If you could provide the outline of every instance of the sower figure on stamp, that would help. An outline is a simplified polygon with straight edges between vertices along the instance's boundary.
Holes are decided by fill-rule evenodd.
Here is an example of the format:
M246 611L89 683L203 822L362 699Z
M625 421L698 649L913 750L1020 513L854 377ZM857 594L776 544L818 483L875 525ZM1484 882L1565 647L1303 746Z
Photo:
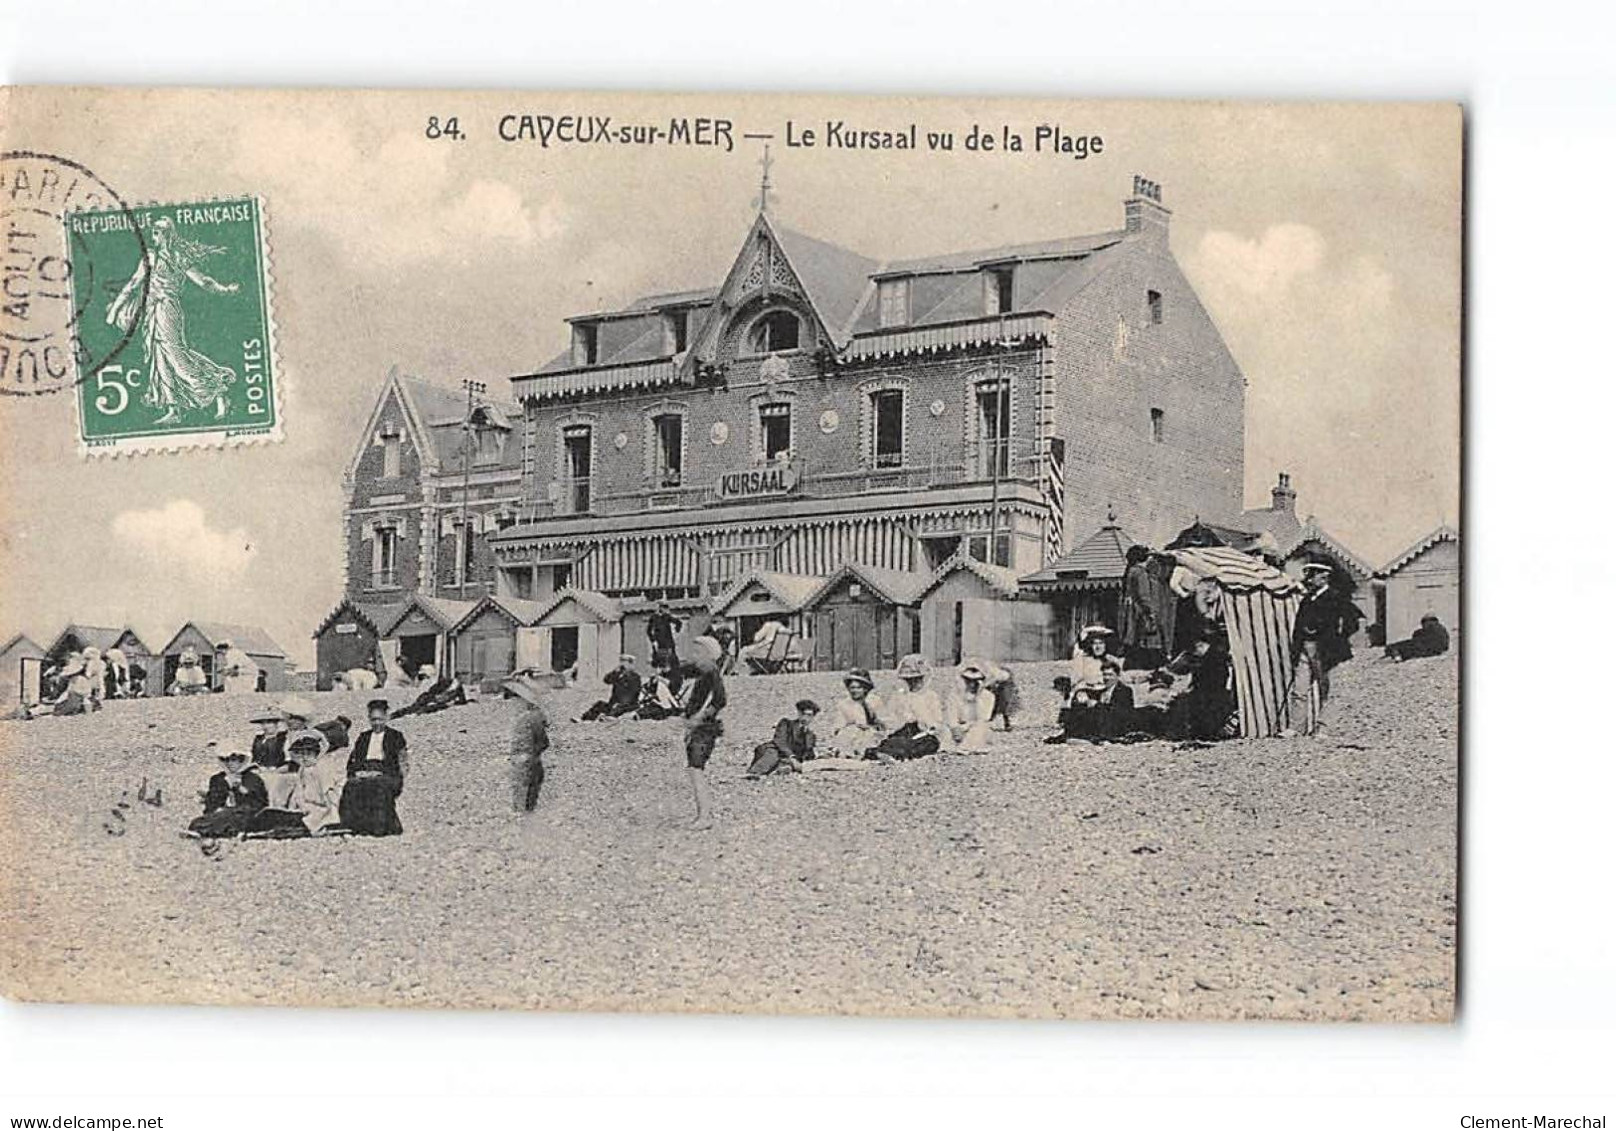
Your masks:
M178 421L182 412L213 406L215 418L223 418L230 409L226 391L237 379L235 370L217 363L189 346L181 295L186 281L217 295L234 294L240 284L219 282L198 269L199 262L225 250L193 241L178 233L168 217L160 217L152 226L152 248L106 310L106 322L128 331L138 316L148 370L145 404L164 411L155 423L166 424ZM140 298L144 286L144 307Z
M513 725L510 754L513 807L520 813L530 813L535 810L545 775L542 758L549 745L547 717L542 707L540 687L526 676L516 676L504 682L501 689L508 695L520 701L524 706Z

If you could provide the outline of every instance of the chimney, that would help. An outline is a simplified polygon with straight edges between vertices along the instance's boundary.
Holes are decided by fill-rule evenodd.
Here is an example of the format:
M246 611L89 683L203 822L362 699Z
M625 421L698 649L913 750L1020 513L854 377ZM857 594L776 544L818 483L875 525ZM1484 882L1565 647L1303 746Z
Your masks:
M1292 486L1289 474L1285 472L1279 472L1277 485L1271 490L1272 503L1270 509L1275 512L1282 512L1294 514L1297 494Z
M1167 242L1171 212L1162 205L1162 185L1138 175L1134 175L1132 195L1124 202L1126 231L1129 237L1149 239L1161 243Z

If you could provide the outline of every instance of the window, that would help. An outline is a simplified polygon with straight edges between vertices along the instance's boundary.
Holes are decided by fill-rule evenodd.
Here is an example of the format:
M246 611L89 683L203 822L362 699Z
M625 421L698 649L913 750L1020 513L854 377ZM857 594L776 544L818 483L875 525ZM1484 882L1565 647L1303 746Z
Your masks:
M1011 563L1011 534L1002 532L996 536L994 554L992 564L1008 568ZM969 555L979 561L988 562L987 549L989 539L987 535L972 535L969 539Z
M874 466L878 468L891 468L902 467L904 460L904 394L902 390L883 390L871 393L871 406L873 418L873 444Z
M479 466L497 464L501 455L504 437L501 431L496 428L483 427L475 429L475 464Z
M749 346L752 353L768 353L799 348L801 324L795 313L785 310L775 310L761 317L752 327L749 333Z
M599 358L598 326L591 323L573 325L573 364L577 366L597 365Z
M373 587L392 587L398 585L397 562L398 538L396 529L392 527L381 527L376 529L374 536L373 557Z
M928 570L935 570L955 555L959 550L961 539L957 534L948 536L927 536L922 538L922 545L926 555Z
M688 346L689 311L685 310L665 312L663 316L664 330L664 349L669 354L676 354L684 352Z
M666 413L652 418L654 450L654 481L658 487L676 487L681 483L684 428L683 416L675 413Z
M1160 292L1150 289L1147 293L1147 302L1150 324L1159 325L1163 323L1163 299Z
M517 516L509 513L504 513L496 517L496 529L500 531L504 531L515 525L517 521Z
M789 458L791 449L791 405L786 403L767 403L759 406L759 437L760 455L766 463Z
M878 285L879 307L879 326L883 328L907 324L910 320L909 305L910 282L907 278L882 280Z
M1013 308L1014 280L1014 267L988 268L984 275L985 289L985 313L991 315L1011 312Z
M401 439L397 431L387 431L382 434L381 441L383 452L383 466L382 475L386 478L397 478L401 473Z
M557 563L552 568L552 586L554 592L560 592L571 585L572 575L572 563Z
M563 498L569 511L573 513L584 513L590 509L590 480L592 461L592 431L590 425L575 425L565 428L563 436L566 481L563 485Z
M1158 408L1150 409L1151 432L1152 442L1159 443L1164 442L1164 425L1165 415L1164 411Z
M994 477L1007 476L1009 471L1010 423L1010 386L1008 380L988 380L976 385L976 417L979 460L983 475Z
M475 537L468 525L456 523L455 532L455 558L452 584L464 586L471 580L475 564Z

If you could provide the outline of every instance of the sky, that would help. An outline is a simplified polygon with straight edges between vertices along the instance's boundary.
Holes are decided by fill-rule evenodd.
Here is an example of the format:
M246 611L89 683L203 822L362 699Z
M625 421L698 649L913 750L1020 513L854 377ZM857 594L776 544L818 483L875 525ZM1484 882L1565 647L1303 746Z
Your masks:
M280 444L107 459L78 456L70 397L0 397L0 640L20 630L46 645L67 621L132 626L155 648L189 618L260 624L303 664L312 661L312 630L343 594L343 472L390 366L454 386L468 376L508 394L505 377L534 370L567 344L566 315L722 280L755 213L761 146L742 132L773 132L771 212L785 225L881 260L1117 229L1134 173L1159 182L1172 216L1171 246L1247 377L1246 505L1263 506L1278 471L1291 473L1301 510L1374 565L1459 513L1461 132L1454 105L1069 102L709 95L123 90L14 90L0 120L0 148L55 152L88 166L130 203L259 194L268 218L286 438ZM732 119L735 148L502 143L497 126L504 115L610 115L616 125L701 116ZM918 124L918 153L786 146L785 133L837 121L872 131ZM1038 125L1105 139L1098 156L1029 151ZM1025 152L966 150L971 125L1023 134ZM465 139L426 138L428 116L456 116ZM927 151L927 130L953 131L953 152Z

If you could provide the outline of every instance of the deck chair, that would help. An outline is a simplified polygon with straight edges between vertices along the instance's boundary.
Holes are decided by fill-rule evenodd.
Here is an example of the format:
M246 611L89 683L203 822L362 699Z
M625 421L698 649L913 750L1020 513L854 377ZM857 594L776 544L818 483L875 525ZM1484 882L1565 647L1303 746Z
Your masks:
M762 675L777 674L785 670L790 657L790 646L795 634L783 628L771 638L766 652L745 656L746 662L752 674Z

